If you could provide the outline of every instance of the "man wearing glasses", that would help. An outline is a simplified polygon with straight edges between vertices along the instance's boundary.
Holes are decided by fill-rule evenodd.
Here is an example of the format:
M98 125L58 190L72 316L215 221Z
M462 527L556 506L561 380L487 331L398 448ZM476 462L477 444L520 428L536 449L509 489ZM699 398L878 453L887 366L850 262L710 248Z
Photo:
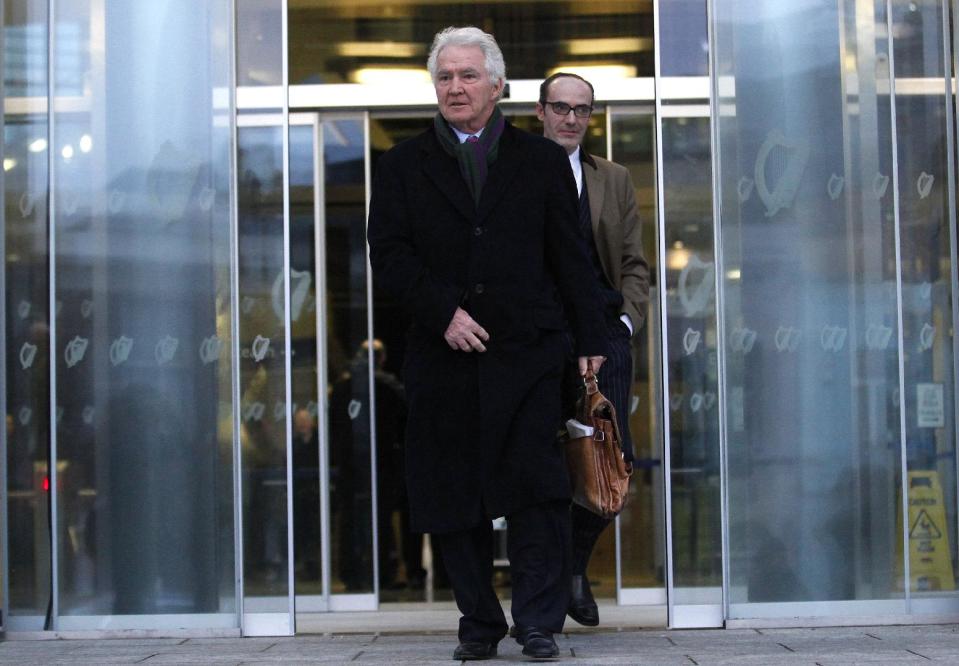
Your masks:
M545 136L566 149L579 193L580 225L586 238L595 273L600 283L609 334L609 353L600 378L601 389L614 405L621 432L624 458L629 464L634 459L628 424L630 395L633 371L630 339L644 324L649 291L649 267L642 250L641 229L633 187L628 170L622 166L586 152L582 146L593 108L594 90L589 82L576 74L559 72L542 81L536 112L543 123ZM572 538L572 567L571 596L568 615L582 625L595 626L599 623L598 611L586 574L588 561L599 536L611 521L574 504L571 508ZM575 367L570 367L568 385L578 380Z

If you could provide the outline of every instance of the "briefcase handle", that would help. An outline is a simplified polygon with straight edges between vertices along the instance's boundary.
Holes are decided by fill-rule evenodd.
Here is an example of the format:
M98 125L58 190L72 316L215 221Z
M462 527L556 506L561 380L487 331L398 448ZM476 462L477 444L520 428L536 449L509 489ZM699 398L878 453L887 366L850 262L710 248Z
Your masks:
M599 391L598 386L598 377L592 369L591 364L588 364L586 373L583 377L584 386L586 395L590 396L595 394Z

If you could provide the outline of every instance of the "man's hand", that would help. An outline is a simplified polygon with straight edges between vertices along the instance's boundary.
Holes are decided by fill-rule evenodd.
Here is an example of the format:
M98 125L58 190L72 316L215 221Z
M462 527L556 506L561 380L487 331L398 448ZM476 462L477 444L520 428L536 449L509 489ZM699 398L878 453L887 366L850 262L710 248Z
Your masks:
M474 351L485 352L486 348L482 343L489 340L489 334L464 310L458 307L443 337L452 349L468 352Z
M594 373L598 374L600 368L606 359L605 356L582 356L578 358L579 370L580 376L583 377L587 374L587 368L591 368Z

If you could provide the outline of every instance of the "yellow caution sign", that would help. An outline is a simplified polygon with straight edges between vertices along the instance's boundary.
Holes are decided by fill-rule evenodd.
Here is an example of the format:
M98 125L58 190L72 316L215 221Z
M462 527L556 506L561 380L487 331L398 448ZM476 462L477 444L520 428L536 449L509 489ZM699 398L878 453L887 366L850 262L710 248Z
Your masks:
M943 495L937 471L928 470L908 472L909 537L911 589L916 592L955 590L951 551L947 531ZM899 580L902 580L903 563L901 540L897 540ZM900 502L898 513L899 534L902 528L902 511Z

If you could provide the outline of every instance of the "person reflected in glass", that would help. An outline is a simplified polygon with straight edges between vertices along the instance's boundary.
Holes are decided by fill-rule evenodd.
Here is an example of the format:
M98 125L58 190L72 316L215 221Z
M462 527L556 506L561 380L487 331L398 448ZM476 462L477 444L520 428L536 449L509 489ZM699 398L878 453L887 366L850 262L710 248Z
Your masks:
M579 195L579 222L587 243L594 274L599 281L605 312L604 321L609 331L609 352L600 381L601 391L614 405L621 434L623 456L630 465L634 457L629 428L630 396L633 374L631 339L644 324L649 295L649 266L642 249L641 228L633 186L628 170L624 167L587 152L583 145L594 103L594 91L591 83L577 74L558 72L541 83L536 113L543 126L544 136L554 141L566 150ZM567 615L584 626L596 626L599 622L599 613L586 573L588 563L596 542L611 521L574 503L571 507L572 545L571 596ZM579 369L571 359L567 369L564 393L565 413L572 417L577 393L582 384Z
M296 568L298 576L309 581L318 581L320 577L320 500L319 455L317 420L306 408L299 407L293 415L293 443L292 448L293 470L293 494L295 527L294 536L294 548Z
M411 314L404 377L409 409L406 442L406 471L413 531L430 532L438 543L461 615L455 659L488 659L509 629L493 586L493 518L506 516L512 592L511 608L525 656L554 659L559 652L552 634L562 630L569 598L569 480L554 431L561 414L560 384L567 351L566 319L571 322L580 366L602 366L607 345L605 328L592 325L602 319L597 286L578 228L575 185L565 154L556 144L513 127L498 109L506 74L502 53L493 36L474 27L447 28L436 35L427 62L440 108L430 129L389 149L379 160L373 184L367 235L374 278L402 302Z

